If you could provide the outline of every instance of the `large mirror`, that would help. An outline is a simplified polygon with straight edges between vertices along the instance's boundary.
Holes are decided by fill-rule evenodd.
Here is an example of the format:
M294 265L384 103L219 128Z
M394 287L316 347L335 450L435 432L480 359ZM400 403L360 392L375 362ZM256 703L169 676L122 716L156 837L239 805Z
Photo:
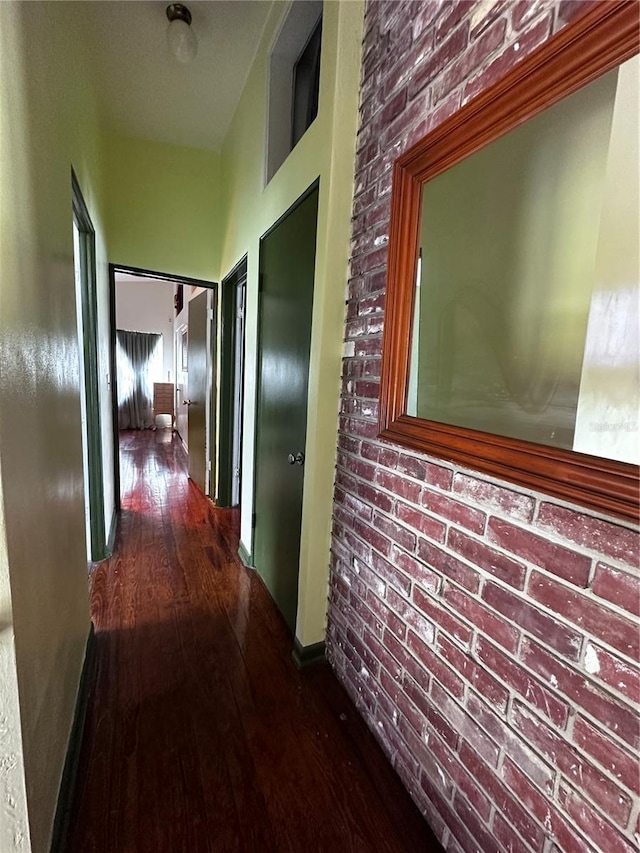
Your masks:
M381 435L396 441L598 509L637 519L637 466L640 456L640 327L638 175L638 130L639 77L637 4L604 2L552 40L504 80L400 158L395 171L382 380Z

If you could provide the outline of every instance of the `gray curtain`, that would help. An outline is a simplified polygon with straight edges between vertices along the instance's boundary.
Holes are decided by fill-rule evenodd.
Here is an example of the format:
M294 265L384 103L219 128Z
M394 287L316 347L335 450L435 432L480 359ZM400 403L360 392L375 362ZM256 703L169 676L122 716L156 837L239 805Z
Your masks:
M160 344L162 336L158 334L117 330L118 382L118 394L119 398L118 413L119 429L147 429L153 427L153 386L149 371L156 349Z

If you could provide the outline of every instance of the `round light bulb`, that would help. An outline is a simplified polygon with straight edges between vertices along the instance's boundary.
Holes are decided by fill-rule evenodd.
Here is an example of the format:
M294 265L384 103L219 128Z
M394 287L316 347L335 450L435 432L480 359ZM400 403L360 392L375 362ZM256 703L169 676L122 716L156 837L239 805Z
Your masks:
M167 38L170 50L177 60L184 64L190 63L195 57L197 53L197 39L190 25L177 17L169 23L167 34Z

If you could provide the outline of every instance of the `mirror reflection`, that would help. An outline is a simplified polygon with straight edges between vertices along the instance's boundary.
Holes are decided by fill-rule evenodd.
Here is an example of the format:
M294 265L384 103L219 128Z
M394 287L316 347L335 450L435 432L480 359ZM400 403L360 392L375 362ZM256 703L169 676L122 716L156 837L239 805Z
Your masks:
M633 58L429 181L423 186L420 237L407 409L408 415L628 462L639 462L638 411L639 407L638 186L638 57Z

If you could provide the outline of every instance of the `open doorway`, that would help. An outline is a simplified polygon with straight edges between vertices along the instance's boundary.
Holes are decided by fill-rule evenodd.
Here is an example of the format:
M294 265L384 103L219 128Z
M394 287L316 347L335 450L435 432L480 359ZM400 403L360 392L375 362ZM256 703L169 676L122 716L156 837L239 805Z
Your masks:
M120 436L131 430L155 430L159 440L170 440L175 429L180 430L188 456L189 477L205 495L215 497L215 481L212 475L215 459L216 349L215 314L217 287L215 283L130 267L110 265L111 315L111 337L112 399L114 434L114 472L117 506L120 510ZM176 329L184 329L184 340L176 341Z
M247 271L247 260L246 255L222 281L221 328L220 414L219 447L218 505L222 507L236 507L240 505L241 482L241 460L244 376L245 310Z
M101 424L98 373L97 326L97 293L95 259L95 232L77 179L72 170L73 239L81 393L81 412L87 560L98 561L107 557L107 546L105 530L104 493Z

